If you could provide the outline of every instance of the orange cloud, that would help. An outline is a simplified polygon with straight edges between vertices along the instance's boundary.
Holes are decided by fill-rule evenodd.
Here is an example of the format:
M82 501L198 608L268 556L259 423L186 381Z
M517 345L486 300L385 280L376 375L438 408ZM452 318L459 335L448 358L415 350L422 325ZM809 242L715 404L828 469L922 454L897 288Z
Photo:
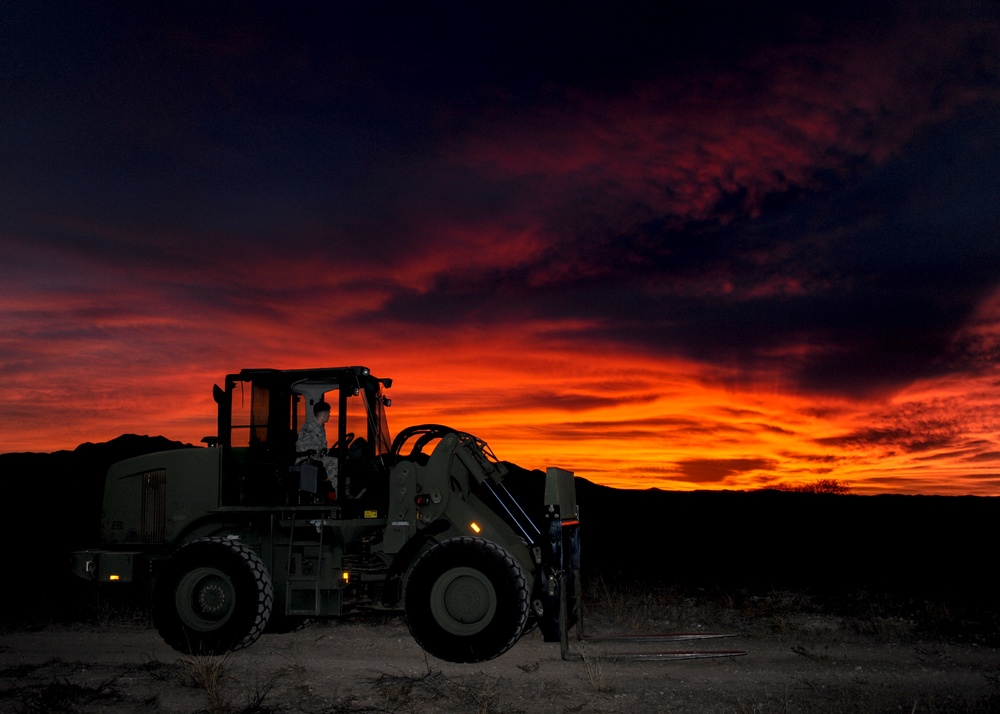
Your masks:
M128 433L158 434L194 443L215 430L211 385L239 368L269 366L281 368L360 363L396 380L390 417L394 428L421 422L443 422L487 438L500 457L532 469L556 464L596 481L618 487L744 489L830 478L846 481L858 492L996 493L1000 461L995 425L1000 422L1000 406L995 397L996 367L976 379L944 377L916 384L884 402L787 394L776 381L771 387L730 379L724 370L690 361L647 357L621 350L612 343L586 345L571 337L588 325L559 321L385 329L345 321L338 332L310 331L309 314L315 303L303 297L294 330L276 319L247 321L190 314L152 317L112 310L81 328L71 341L46 342L40 329L34 352L21 365L5 364L4 451L50 451ZM61 328L45 322L46 333L68 329L74 315L68 314ZM85 301L74 301L75 310L95 310ZM26 330L33 312L23 309Z
M413 66L362 35L347 32L335 60L290 31L291 55L263 26L214 39L183 25L130 40L137 68L94 64L122 93L75 96L76 123L35 121L67 114L61 89L89 76L68 65L56 81L29 71L65 56L32 42L36 63L24 62L3 171L13 195L1 226L6 252L0 267L0 451L61 449L137 431L196 443L216 429L211 385L239 368L364 364L395 380L392 425L440 421L487 438L501 457L533 469L557 464L604 484L638 488L754 488L826 478L848 481L857 492L998 493L1000 296L997 286L995 127L998 25L967 9L875 25L837 15L808 23L800 15L740 47L683 45L676 53L646 44L607 68L560 33L573 59L609 73L592 82L545 54L533 54L516 73L485 54L462 82L441 74L455 65L449 51L412 46ZM666 33L678 17L656 16ZM322 70L319 84L304 67Z

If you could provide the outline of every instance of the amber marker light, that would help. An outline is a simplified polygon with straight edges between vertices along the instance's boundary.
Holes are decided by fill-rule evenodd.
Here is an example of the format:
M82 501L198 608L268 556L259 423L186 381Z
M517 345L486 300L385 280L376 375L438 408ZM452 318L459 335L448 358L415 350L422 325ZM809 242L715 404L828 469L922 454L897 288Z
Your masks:
M109 576L109 581L116 581L120 580L120 575L116 574L112 574L110 575Z
M350 575L348 571L343 571L342 574L342 580L343 580L345 584L349 584L350 580Z
M473 522L470 523L470 528L477 534L481 532L481 528L480 527L477 523Z

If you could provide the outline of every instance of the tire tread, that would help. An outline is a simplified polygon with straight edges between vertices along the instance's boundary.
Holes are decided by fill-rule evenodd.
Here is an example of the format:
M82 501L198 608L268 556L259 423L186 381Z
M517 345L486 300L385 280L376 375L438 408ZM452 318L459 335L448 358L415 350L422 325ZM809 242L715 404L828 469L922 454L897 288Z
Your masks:
M154 624L163 639L176 650L190 654L219 654L244 648L254 643L265 630L271 615L274 599L271 578L264 563L255 551L239 541L221 537L209 537L192 541L181 546L171 557L158 576L154 589ZM197 561L213 551L213 557L229 559L245 569L257 586L257 602L253 619L244 636L235 641L216 633L209 633L198 642L177 619L175 610L172 605L173 591L165 592L161 589L173 581L175 576L182 572L187 560ZM206 555L198 555L198 550L206 550Z
M423 553L414 563L407 578L404 605L408 627L416 642L432 655L449 661L462 662L477 662L492 659L509 650L524 633L529 617L531 591L528 576L520 562L507 550L493 541L467 536L460 536L443 541ZM485 563L489 567L496 565L504 585L509 589L507 595L496 593L508 606L505 617L514 616L507 629L506 639L487 643L487 648L473 637L463 638L444 633L432 623L425 622L427 617L422 604L415 606L414 599L419 597L410 587L425 587L423 581L450 562L463 562L469 558Z

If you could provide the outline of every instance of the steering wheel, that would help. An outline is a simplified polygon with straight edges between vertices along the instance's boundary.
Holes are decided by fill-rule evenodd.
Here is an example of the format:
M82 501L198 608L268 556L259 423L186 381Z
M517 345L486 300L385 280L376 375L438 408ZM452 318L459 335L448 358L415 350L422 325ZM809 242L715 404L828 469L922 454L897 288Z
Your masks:
M347 432L344 437L344 448L349 447L356 435L352 432ZM341 443L339 438L329 450L331 452L335 452L339 450Z

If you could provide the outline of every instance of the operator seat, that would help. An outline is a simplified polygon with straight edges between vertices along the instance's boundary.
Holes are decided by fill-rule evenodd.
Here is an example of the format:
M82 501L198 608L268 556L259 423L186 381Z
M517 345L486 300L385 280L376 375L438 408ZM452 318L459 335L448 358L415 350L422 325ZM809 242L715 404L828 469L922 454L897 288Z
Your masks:
M327 501L332 490L327 488L328 483L328 475L322 462L317 459L312 451L299 452L294 449L299 435L293 430L289 430L290 445L287 453L291 454L288 469L288 480L286 484L289 503L298 504L320 500Z

